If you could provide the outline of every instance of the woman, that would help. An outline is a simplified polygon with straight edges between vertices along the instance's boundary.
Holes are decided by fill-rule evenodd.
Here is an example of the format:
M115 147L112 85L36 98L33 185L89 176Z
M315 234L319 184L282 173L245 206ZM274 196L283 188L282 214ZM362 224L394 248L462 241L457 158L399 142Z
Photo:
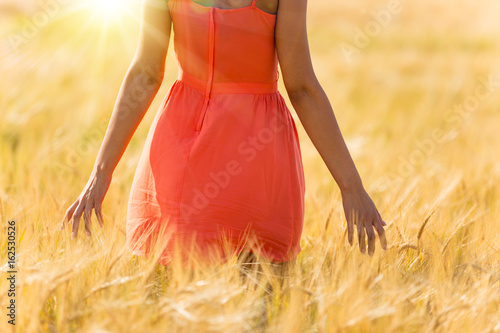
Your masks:
M251 254L244 259L251 263L257 255L283 265L294 260L301 249L299 245L304 215L304 179L298 137L293 119L277 87L279 61L288 96L302 124L340 188L347 224L348 240L352 247L355 224L361 252L365 254L367 237L368 253L373 256L377 232L382 246L386 250L385 224L364 187L343 139L328 99L316 77L311 63L306 30L306 0L143 0L141 28L137 51L124 81L90 179L79 197L68 209L62 223L72 220L72 239L77 236L80 219L83 215L87 236L91 236L91 213L93 209L101 227L103 223L101 204L109 186L113 172L132 136L155 96L162 82L170 35L173 26L175 52L179 67L179 76L172 86L153 122L133 181L127 214L127 243L132 253L147 257L160 237L160 230L168 230L168 237L161 240L163 254L160 262L166 266L172 259L175 244L185 250L193 239L201 254L227 246L238 254Z

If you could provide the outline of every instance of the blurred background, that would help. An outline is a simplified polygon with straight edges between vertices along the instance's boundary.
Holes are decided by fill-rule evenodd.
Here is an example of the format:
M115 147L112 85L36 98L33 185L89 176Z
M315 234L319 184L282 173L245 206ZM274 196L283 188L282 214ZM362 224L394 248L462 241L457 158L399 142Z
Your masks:
M306 213L300 258L301 277L295 284L311 293L295 294L297 302L271 315L274 325L284 331L391 331L500 332L500 224L499 220L500 130L500 2L493 0L384 0L363 1L309 0L308 19L309 40L315 71L330 101L366 188L388 224L389 251L382 253L379 248L371 260L347 245L340 192L302 128L280 80L280 89L294 116L299 130L306 177ZM135 52L139 29L140 1L0 0L0 217L3 223L15 219L18 224L19 279L21 303L17 319L25 331L65 331L68 327L114 331L121 326L124 332L141 324L159 328L169 323L188 331L202 324L184 319L175 310L162 320L151 322L148 310L140 320L136 315L140 305L119 307L114 302L136 297L127 281L116 283L116 278L131 277L136 266L124 261L111 274L109 265L120 258L125 240L125 215L130 186L151 121L178 73L171 43L163 85L118 165L103 206L107 226L102 233L94 222L94 241L70 244L67 233L57 231L65 211L80 193L88 180L121 84ZM199 329L239 331L239 324L223 320L204 323ZM81 292L110 282L115 281L108 290L82 302ZM191 314L205 313L194 296L185 303ZM118 309L113 320L99 313L102 303ZM2 234L2 262L6 262L6 237ZM2 305L6 299L7 282L1 281ZM239 300L231 299L234 311L244 311ZM210 294L214 301L226 294ZM203 295L203 284L193 287Z

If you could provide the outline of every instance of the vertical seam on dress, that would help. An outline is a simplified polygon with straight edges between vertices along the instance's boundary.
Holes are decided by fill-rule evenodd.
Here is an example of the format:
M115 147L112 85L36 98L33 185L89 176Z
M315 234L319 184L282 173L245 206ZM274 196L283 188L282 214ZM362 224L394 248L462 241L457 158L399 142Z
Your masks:
M190 147L187 155L182 177L181 191L180 192L179 199L179 203L177 211L177 219L180 220L181 218L181 206L183 202L183 197L185 185L186 173L188 167L189 159L191 155L193 147L200 134L200 131L199 131L195 128L196 137L193 140ZM213 16L213 9L211 9L211 13L210 14L212 18ZM205 100L208 97L204 96ZM178 225L178 221L176 221L177 223Z
M212 6L209 13L209 27L208 56L208 72L207 85L205 93L205 98L204 103L202 107L201 114L198 119L196 125L195 130L199 131L200 130L208 108L209 106L211 96L212 84L214 74L215 40L215 18L214 20L215 10Z

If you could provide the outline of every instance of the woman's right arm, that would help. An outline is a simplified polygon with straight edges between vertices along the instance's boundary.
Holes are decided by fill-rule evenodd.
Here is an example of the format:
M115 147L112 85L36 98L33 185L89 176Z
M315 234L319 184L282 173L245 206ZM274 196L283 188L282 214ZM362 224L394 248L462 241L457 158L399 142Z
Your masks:
M368 254L373 256L377 231L383 250L387 248L387 242L384 229L385 223L382 219L374 203L365 190L358 172L344 140L328 97L319 82L313 69L308 42L306 18L307 10L307 0L280 0L276 29L276 44L279 61L285 86L291 102L305 130L340 188L347 225L348 242L352 245L354 234L354 224L357 228L360 251L366 253L365 234L368 239Z
M171 21L167 0L142 0L142 6L140 31L138 45L135 55L122 84L99 152L88 182L79 197L68 209L61 225L62 230L66 222L72 219L72 238L77 238L79 222L83 214L87 236L91 237L91 213L93 209L101 227L103 227L103 221L101 209L102 202L110 184L113 172L117 165L137 128L150 106L160 87L164 77L165 63L168 49L171 30Z

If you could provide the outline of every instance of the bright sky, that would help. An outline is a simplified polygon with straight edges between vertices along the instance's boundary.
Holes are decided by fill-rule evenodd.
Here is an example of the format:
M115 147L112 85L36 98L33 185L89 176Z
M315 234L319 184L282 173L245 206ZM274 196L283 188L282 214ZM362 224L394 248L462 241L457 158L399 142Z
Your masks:
M97 13L108 19L117 19L128 11L130 11L130 6L132 2L138 0L92 0L84 2L88 4L88 5L94 7Z

